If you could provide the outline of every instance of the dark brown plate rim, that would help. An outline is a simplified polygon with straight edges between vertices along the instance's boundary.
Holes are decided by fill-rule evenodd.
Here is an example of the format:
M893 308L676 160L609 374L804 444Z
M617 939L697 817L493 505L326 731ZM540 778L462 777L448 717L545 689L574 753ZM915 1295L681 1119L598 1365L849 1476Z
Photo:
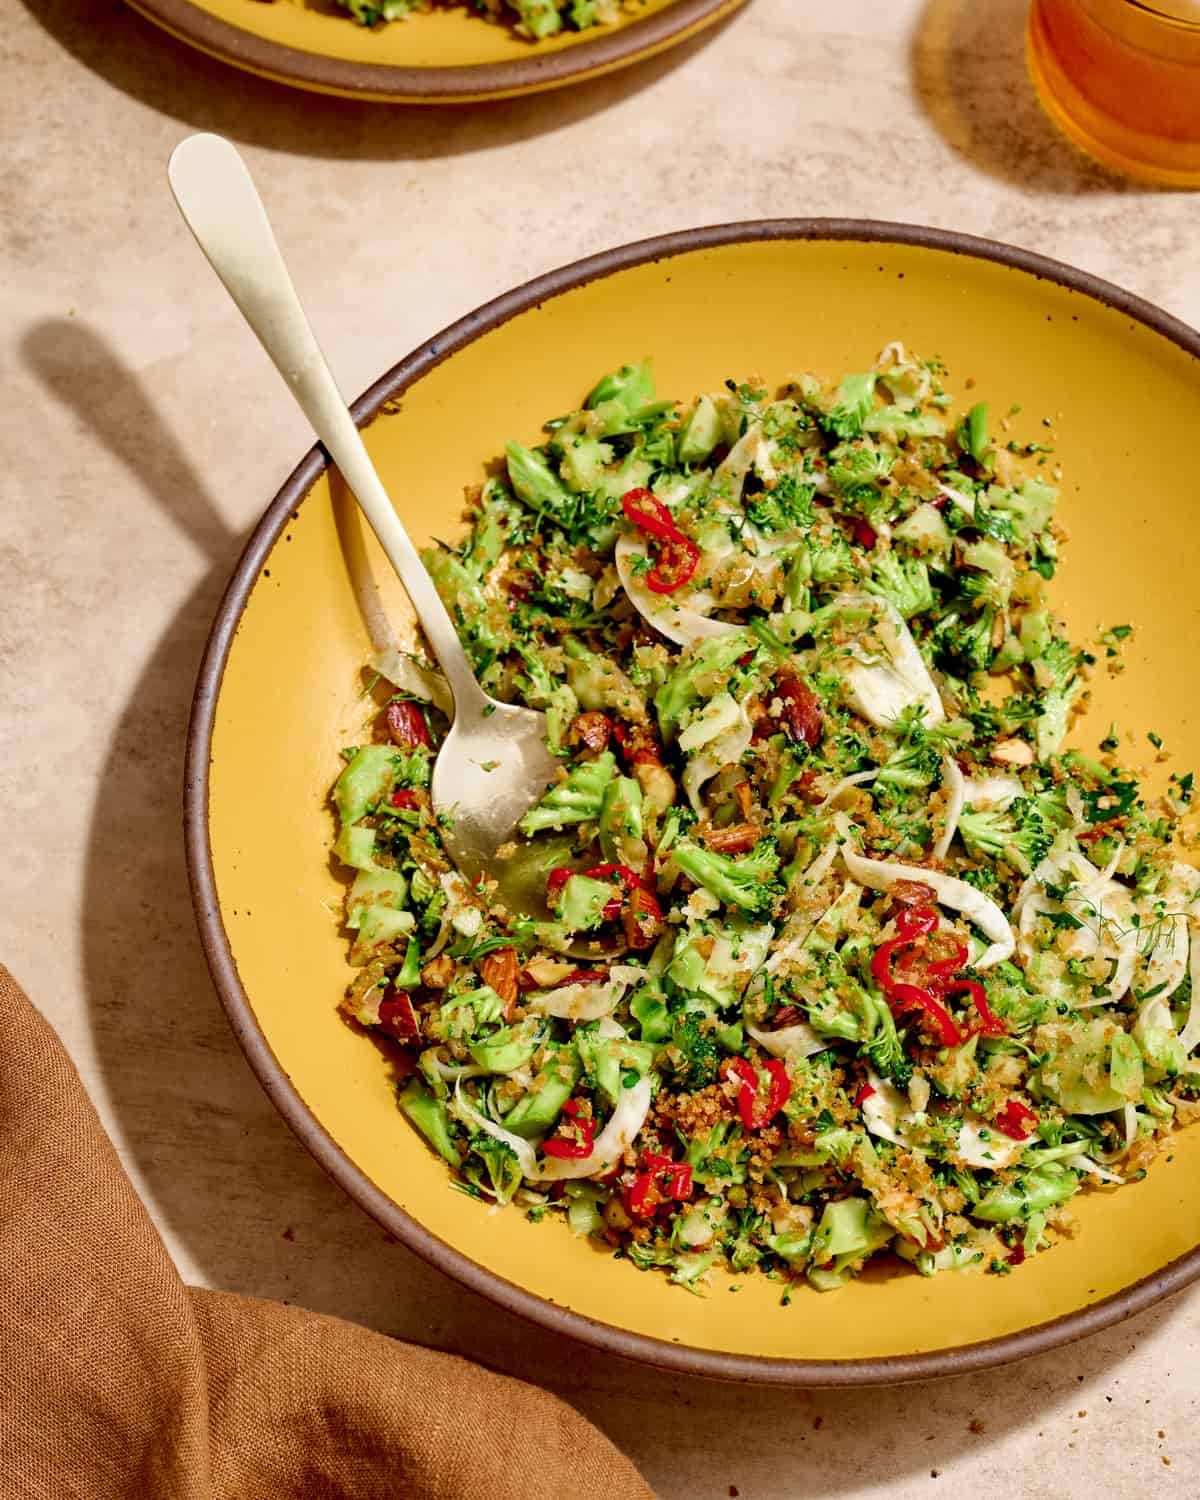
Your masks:
M218 59L277 81L344 96L402 103L466 103L541 91L596 76L649 56L707 27L745 4L747 0L677 0L667 9L559 50L538 52L534 43L526 55L495 63L448 67L408 67L335 58L270 41L209 13L191 0L129 0L135 9L177 38Z
M557 1305L488 1271L428 1231L368 1179L315 1120L269 1046L241 983L219 912L207 821L211 740L222 675L244 607L273 545L328 463L325 452L315 445L284 484L251 536L220 605L200 668L187 739L184 805L189 878L206 959L234 1032L269 1097L310 1152L349 1196L416 1254L481 1295L540 1326L610 1353L679 1373L754 1383L806 1386L848 1386L899 1383L975 1371L1047 1351L1111 1326L1192 1283L1200 1274L1200 1245L1140 1281L1090 1306L1020 1332L967 1345L908 1355L844 1360L780 1359L700 1349L622 1330ZM1102 279L1024 249L951 231L888 222L834 219L798 219L737 223L679 232L609 250L549 273L480 307L422 345L369 388L351 408L357 424L365 425L423 375L478 337L553 296L626 268L692 251L749 242L800 240L849 241L916 246L1003 264L1100 301L1167 338L1200 360L1200 334L1160 309Z

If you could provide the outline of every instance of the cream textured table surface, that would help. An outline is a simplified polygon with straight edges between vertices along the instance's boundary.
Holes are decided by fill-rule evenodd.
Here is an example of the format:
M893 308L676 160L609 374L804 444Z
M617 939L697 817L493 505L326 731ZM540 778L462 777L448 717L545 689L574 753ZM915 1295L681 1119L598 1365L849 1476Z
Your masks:
M1040 116L1023 75L1020 0L757 0L709 39L575 91L466 111L397 109L316 98L230 72L170 41L113 0L8 0L0 43L0 329L3 335L0 502L0 954L59 1029L185 1276L214 1286L297 1302L477 1358L560 1391L625 1447L664 1497L956 1497L1193 1496L1200 1492L1200 1291L1071 1348L995 1372L914 1387L856 1392L761 1392L654 1374L542 1334L462 1290L393 1243L325 1178L268 1104L233 1042L204 966L187 895L179 807L183 739L193 679L209 622L245 534L310 440L301 419L198 254L168 198L163 169L168 150L191 128L216 129L243 144L342 386L355 393L419 341L502 289L594 249L694 224L776 215L855 215L923 222L1001 238L1077 263L1200 323L1199 199L1125 185L1075 155Z

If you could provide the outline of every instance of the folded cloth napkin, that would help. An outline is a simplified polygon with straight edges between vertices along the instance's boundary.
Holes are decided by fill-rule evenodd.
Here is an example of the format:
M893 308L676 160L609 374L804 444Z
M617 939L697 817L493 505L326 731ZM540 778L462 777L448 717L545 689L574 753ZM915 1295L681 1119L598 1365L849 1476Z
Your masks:
M448 1355L397 1342L337 1319L267 1302L185 1287L102 1127L68 1056L50 1027L0 965L0 1492L6 1500L285 1500L368 1500L517 1500L603 1496L605 1500L654 1500L629 1461L578 1414L543 1391Z

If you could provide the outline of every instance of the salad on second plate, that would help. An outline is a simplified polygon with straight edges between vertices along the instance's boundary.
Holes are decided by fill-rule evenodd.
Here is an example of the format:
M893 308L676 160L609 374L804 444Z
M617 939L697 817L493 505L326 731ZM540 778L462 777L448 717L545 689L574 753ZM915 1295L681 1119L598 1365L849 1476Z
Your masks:
M983 403L955 411L938 365L889 344L873 368L832 383L804 374L776 394L754 379L682 403L657 398L647 363L611 373L534 448L511 442L503 466L470 494L468 534L425 558L484 685L495 695L545 710L561 775L522 821L522 836L547 843L547 919L515 919L450 867L428 793L431 763L453 707L445 682L418 656L391 652L373 665L389 691L368 743L350 748L334 793L356 975L342 1008L400 1058L399 1107L447 1163L456 1187L482 1200L552 1217L695 1290L719 1267L836 1289L887 1250L925 1274L979 1265L1002 1273L1075 1229L1070 1204L1085 1187L1131 1181L1200 1106L1198 872L1178 854L1193 778L1175 775L1161 797L1144 791L1112 731L1093 755L1064 747L1095 659L1066 638L1046 597L1063 534L1054 519L1057 476L1044 445L1013 442Z
M623 14L640 7L628 0L449 0L459 8L466 8L494 21L511 23L519 34L536 41L565 31L583 31L596 26L615 23ZM336 0L361 24L367 26L406 19L444 7L444 0L381 0Z

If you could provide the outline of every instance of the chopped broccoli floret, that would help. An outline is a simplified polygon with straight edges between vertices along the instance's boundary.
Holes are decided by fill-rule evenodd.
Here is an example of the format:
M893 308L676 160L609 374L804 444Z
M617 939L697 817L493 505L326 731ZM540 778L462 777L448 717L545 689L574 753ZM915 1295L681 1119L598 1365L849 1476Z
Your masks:
M521 1184L522 1172L517 1156L508 1145L482 1132L477 1132L470 1140L471 1155L467 1158L462 1168L463 1176L486 1195L493 1197L500 1203L507 1203Z
M459 633L472 656L478 671L484 658L490 662L502 643L488 611L488 603L482 584L454 553L437 545L422 552L421 557L449 613L459 626Z
M773 532L792 530L806 530L812 525L814 516L812 503L816 487L799 481L793 475L784 475L773 489L763 491L747 502L745 508L747 519L762 531Z
M866 440L842 443L830 453L829 479L842 492L855 492L862 486L873 486L888 478L895 460L882 448Z
M763 839L748 853L739 857L721 855L685 839L673 846L671 857L683 873L723 902L755 915L767 915L783 889L778 877L779 857L774 839Z
M721 689L739 659L754 647L755 642L748 633L739 632L710 638L681 656L680 661L654 696L654 708L663 734L672 734L688 709L700 699L711 697Z
M939 653L952 668L972 673L986 670L993 660L994 648L992 643L995 615L992 607L985 607L975 619L966 618L957 611L948 612L938 624L934 633L934 640Z
M557 754L562 750L566 731L579 706L575 694L566 681L555 681L551 676L540 653L534 646L517 641L516 649L525 665L525 675L519 682L526 703L532 707L545 709L547 721L547 736L550 749Z
M1040 540L1053 540L1048 537L1041 537L1053 516L1058 494L1057 490L1038 479L1026 479L1016 489L993 485L987 490L985 498L987 513L994 518L1004 518L1010 523L1013 536L1031 552Z
M895 550L885 554L875 563L872 578L865 584L869 591L889 600L905 619L935 608L936 600L925 561L914 558L901 558Z
M1002 545L992 538L984 538L965 547L962 553L962 564L973 571L963 574L960 579L960 587L964 598L981 605L992 605L1001 610L1007 609L1016 580L1016 567Z
M1002 858L1019 873L1026 875L1043 859L1053 841L1053 834L1046 824L1036 802L1029 798L1017 798L1006 810L965 808L960 817L958 831L967 849L973 856L994 859Z
M906 1088L912 1076L912 1065L904 1051L892 1013L885 1002L878 996L864 992L866 996L864 1023L865 1038L861 1047L862 1054L867 1057L877 1072L900 1088Z
M555 904L555 915L567 930L574 932L590 931L602 925L606 908L616 895L617 887L610 882L594 879L578 873L567 878Z
M689 1011L675 1020L672 1028L671 1039L663 1056L679 1081L689 1088L698 1089L714 1083L722 1055L715 1029L710 1019L701 1012Z
M878 775L877 781L884 784L907 788L926 787L940 776L942 756L937 746L923 732L914 735L890 756Z
M829 432L844 440L859 436L873 407L876 373L872 372L847 375L840 384L832 408L822 418L823 424Z
M560 828L570 825L599 819L605 789L616 773L616 763L612 752L604 751L593 760L575 765L568 773L565 780L556 784L523 816L517 826L527 837L548 828Z

